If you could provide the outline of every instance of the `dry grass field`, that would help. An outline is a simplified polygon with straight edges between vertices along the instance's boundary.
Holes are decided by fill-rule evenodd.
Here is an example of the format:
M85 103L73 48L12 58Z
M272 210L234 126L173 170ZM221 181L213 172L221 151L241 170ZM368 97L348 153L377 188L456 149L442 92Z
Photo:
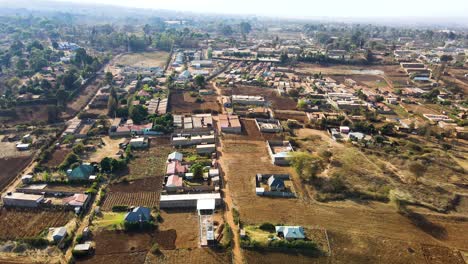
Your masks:
M118 58L114 63L115 65L119 65L139 67L164 67L170 53L162 51L157 52L152 52L132 53L123 55Z
M177 114L192 113L195 111L211 111L220 112L221 108L216 95L210 95L202 96L204 102L195 102L196 98L190 97L188 92L182 92L178 91L176 92L172 92L169 99L169 103L172 114Z
M170 146L170 139L167 137L158 137L150 140L150 148L143 150L136 150L132 152L133 157L129 164L129 169L126 178L129 180L133 180L141 178L152 177L161 177L165 175L166 169L166 163L168 154L174 151L172 146Z
M379 202L361 201L349 201L320 203L312 199L308 189L298 181L297 177L291 168L273 166L270 162L264 142L238 139L232 140L226 138L222 140L223 150L221 157L221 166L226 175L227 188L231 190L233 202L240 212L240 217L243 222L249 224L257 224L265 222L299 225L310 227L318 226L327 229L329 233L333 257L313 258L304 255L294 256L278 253L244 252L248 263L282 263L286 260L299 263L424 263L427 254L422 252L423 245L431 245L448 248L448 250L466 250L468 236L461 231L468 227L466 218L458 218L426 211L420 212L419 218L423 223L408 218L397 213L392 205ZM255 196L254 173L291 173L295 182L295 188L298 194L298 199L276 199ZM434 258L444 253L429 249ZM427 227L435 227L444 235L436 234Z

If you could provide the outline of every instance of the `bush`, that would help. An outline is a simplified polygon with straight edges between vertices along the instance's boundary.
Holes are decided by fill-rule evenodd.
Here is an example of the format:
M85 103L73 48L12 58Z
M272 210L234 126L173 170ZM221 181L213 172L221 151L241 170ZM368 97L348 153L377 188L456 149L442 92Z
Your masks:
M276 231L275 226L271 223L266 222L266 223L261 224L259 227L261 230L266 231L272 233Z
M158 244L156 243L155 242L151 248L150 252L154 255L162 254L161 253L161 252Z
M116 205L112 207L112 211L115 212L124 212L128 211L129 207L128 209L128 206L122 205Z
M155 226L153 221L146 222L132 222L124 221L124 229L127 231L148 231L154 229Z
M232 208L233 219L235 224L238 225L239 225L240 221L240 215L237 209L236 208Z
M75 242L78 244L82 242L83 236L82 234L78 234L75 239Z
M228 248L232 245L233 237L232 229L230 228L229 224L226 223L223 232L223 238L222 245L224 248Z
M48 245L49 244L48 240L45 239L41 237L28 237L23 239L20 241L33 247L44 247Z

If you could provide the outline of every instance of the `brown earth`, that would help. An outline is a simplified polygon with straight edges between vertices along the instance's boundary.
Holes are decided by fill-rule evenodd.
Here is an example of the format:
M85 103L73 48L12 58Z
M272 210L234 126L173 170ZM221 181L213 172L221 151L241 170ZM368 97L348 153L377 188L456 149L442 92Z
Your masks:
M216 95L210 95L202 96L204 102L195 102L193 98L184 94L188 94L188 92L175 91L171 93L169 100L170 109L173 114L177 114L192 113L195 111L213 111L220 112L221 108Z
M15 109L15 116L8 116L0 117L0 122L3 124L13 125L22 124L26 124L42 122L48 123L48 105L33 105L31 106L17 106Z
M257 224L265 222L299 225L307 227L320 226L329 231L333 255L331 259L333 263L417 263L424 262L421 251L414 250L425 244L466 250L468 236L462 230L468 228L468 221L439 214L423 215L425 226L436 226L444 235L440 237L411 219L397 213L392 206L377 202L344 202L320 203L313 201L302 183L297 178L292 168L273 166L267 154L265 143L261 141L224 139L223 143L224 147L221 159L221 165L228 178L227 185L233 191L231 196L235 206L239 209L243 223ZM290 173L293 177L295 188L299 195L299 199L275 199L255 196L255 173ZM249 257L250 252L246 252L246 258L249 263L282 263L291 258L281 257L277 254L268 254L268 259L263 255L255 255L253 258ZM296 259L297 263L321 260L300 257ZM322 261L329 263L330 258Z
M245 95L260 96L264 96L267 101L271 104L272 109L285 110L296 110L297 103L289 97L283 96L279 96L276 89L259 87L257 86L249 86L239 85L229 90L227 89L223 91L224 94L229 95Z
M61 149L56 149L52 154L51 158L43 165L50 168L54 168L58 166L64 161L66 157L72 150L68 148L59 148Z
M11 240L28 237L33 237L38 235L47 228L65 226L73 217L73 213L69 211L56 211L40 209L8 209L4 208L0 210L0 239L5 240Z
M0 189L2 189L10 183L17 175L19 173L29 164L32 158L31 154L30 156L20 156L16 157L4 158L0 159Z

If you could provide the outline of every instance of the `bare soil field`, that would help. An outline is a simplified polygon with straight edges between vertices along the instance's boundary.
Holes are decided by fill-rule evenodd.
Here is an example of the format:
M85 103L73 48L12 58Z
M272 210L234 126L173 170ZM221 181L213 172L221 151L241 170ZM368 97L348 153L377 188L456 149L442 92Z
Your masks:
M119 57L114 63L116 65L121 65L137 67L164 67L168 58L169 53L164 51L158 51L156 52L147 52L135 53L125 54Z
M158 256L148 255L147 263L175 264L184 264L188 263L199 264L209 264L232 263L231 258L229 253L225 251L217 251L213 249L207 248L196 248L194 249L162 250L162 255Z
M361 65L357 66L349 65L326 65L314 64L300 63L296 68L297 73L308 74L321 73L325 75L356 75L360 74L369 75L384 75L383 69L381 69L377 66L371 66Z
M102 138L102 142L103 141L105 145L101 147L96 148L96 151L91 153L86 159L87 161L92 162L99 162L106 157L114 157L118 156L116 155L119 150L120 149L119 144L124 142L126 140L123 138L113 139L107 136Z
M1 158L0 161L0 189L2 189L10 183L17 175L22 170L29 164L32 158L31 154L30 156L22 156L6 158Z
M150 147L145 150L132 151L133 157L129 164L129 168L128 175L126 177L129 181L140 178L155 177L164 177L166 170L166 166L167 156L175 150L170 145L170 138L166 137L158 137L150 139Z
M17 106L15 109L15 116L0 116L0 122L3 124L13 125L22 124L26 124L42 122L48 123L48 105L33 105L31 106Z
M0 154L0 159L7 158L20 157L24 157L29 156L33 153L32 152L31 150L27 151L21 151L17 150L16 146L17 142L0 142L0 149L2 150ZM3 139L3 136L0 136L1 139Z
M86 86L74 100L68 103L65 111L65 115L64 118L69 118L75 115L78 111L82 110L95 95L97 92L104 77L104 75L99 75L93 80L92 80L90 84Z
M331 263L424 263L424 257L420 249L422 244L435 245L445 247L466 250L468 236L460 231L468 227L467 221L435 213L421 215L424 225L397 213L392 205L376 202L344 202L320 203L311 199L303 184L298 182L297 177L291 168L274 166L270 162L263 142L234 140L222 140L223 150L220 163L226 175L227 188L234 191L232 195L233 203L239 210L241 220L245 223L259 224L265 222L299 225L306 227L314 227L318 226L328 230L330 236L332 252ZM298 194L298 199L277 199L255 196L255 185L253 176L257 173L290 173L295 183L295 188ZM246 256L249 263L277 263L282 263L292 261L289 255L282 257L277 254L267 254L268 258L263 255L248 256L252 253L247 251ZM330 259L313 259L299 255L295 260L299 263L304 262L330 263ZM444 235L438 235L425 227L434 225Z
M111 211L113 206L143 206L151 208L159 206L160 192L108 192L106 196L102 206L102 210L107 211ZM160 189L162 189L162 181L161 185Z
M66 157L72 150L69 148L62 148L58 149L55 149L54 153L53 151L51 158L43 165L49 168L54 168L58 166L64 161Z
M112 192L126 192L130 193L139 192L149 192L153 191L158 188L161 184L161 181L162 177L149 177L147 178L143 178L132 181L125 181L109 185L109 191Z
M283 120L293 119L304 123L308 121L308 120L307 116L305 112L293 111L282 111L274 110L274 116L276 119Z
M175 244L175 248L180 249L193 249L198 248L199 243L198 242L199 239L198 218L196 211L188 209L189 210L165 210L161 211L161 214L163 221L159 226L159 230L166 231L173 230L176 235Z
M84 259L80 259L77 263L108 263L119 264L123 263L140 264L144 263L148 252L152 245L153 237L147 233L128 233L121 231L100 231L95 234L95 238L94 240L96 244L95 255Z
M253 86L237 85L236 87L229 89L224 89L222 94L229 95L241 95L264 96L273 109L284 110L296 110L297 103L293 99L289 97L283 96L279 96L276 89L259 87L257 86Z
M171 93L169 100L170 111L175 114L193 113L195 111L214 111L219 112L221 111L221 107L218 101L216 95L210 95L202 96L204 102L196 102L194 98L188 95L189 92L175 91Z
M69 211L59 211L32 209L10 209L2 208L0 211L0 239L5 240L11 240L28 237L33 237L38 235L47 228L52 227L58 227L66 225L73 217L73 213Z

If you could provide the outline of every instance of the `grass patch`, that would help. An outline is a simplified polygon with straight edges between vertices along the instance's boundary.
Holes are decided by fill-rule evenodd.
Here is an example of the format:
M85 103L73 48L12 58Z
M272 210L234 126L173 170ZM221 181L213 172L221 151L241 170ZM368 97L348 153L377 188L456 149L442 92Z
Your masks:
M96 226L103 229L110 230L122 229L123 225L124 219L126 212L105 212L107 213L103 213L103 216L94 220L93 223Z

